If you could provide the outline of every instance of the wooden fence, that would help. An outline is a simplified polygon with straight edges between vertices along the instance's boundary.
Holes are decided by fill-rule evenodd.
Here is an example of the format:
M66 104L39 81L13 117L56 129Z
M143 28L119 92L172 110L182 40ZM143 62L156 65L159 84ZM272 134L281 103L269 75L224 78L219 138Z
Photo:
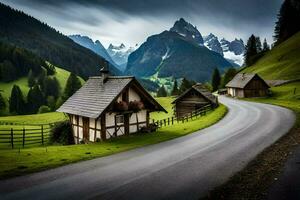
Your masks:
M12 128L0 128L0 148L22 148L35 145L43 145L47 143L48 142L51 129L51 124L46 124L42 125L33 125L27 126L29 125L23 126L23 129L21 125L15 126L17 125L10 127Z
M180 118L172 117L167 118L159 120L156 120L152 119L152 123L157 125L156 126L159 128L166 126L169 126L180 123L184 123L205 115L206 115L207 112L214 109L214 107L210 105L207 105L186 115L186 116Z

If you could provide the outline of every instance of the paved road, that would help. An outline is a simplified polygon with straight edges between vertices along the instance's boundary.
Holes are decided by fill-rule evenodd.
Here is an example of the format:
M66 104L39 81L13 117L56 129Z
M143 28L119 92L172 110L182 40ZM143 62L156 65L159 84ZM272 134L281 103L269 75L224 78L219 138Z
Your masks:
M120 199L124 200L165 199L197 199L215 187L225 182L228 178L241 169L262 150L273 143L291 128L295 120L295 116L291 111L276 106L245 102L222 97L219 100L229 108L229 112L225 118L215 125L184 137L161 143L102 158L82 162L26 176L0 182L0 199L73 199Z

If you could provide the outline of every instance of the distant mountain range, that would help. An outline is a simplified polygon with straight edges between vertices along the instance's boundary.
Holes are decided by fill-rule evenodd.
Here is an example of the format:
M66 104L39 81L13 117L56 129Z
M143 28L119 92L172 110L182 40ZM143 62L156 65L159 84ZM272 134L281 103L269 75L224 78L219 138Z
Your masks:
M217 67L222 72L233 65L225 59L221 54L213 51L204 46L204 41L201 34L196 27L182 19L176 21L173 27L169 31L165 31L159 34L151 36L135 51L129 55L127 67L125 73L137 76L138 77L149 77L154 76L161 77L171 77L180 78L185 77L197 81L202 82L210 80L213 70Z
M90 50L79 45L69 38L55 30L55 29L24 13L11 8L1 3L0 4L0 41L4 43L8 43L25 49L30 51L37 55L43 59L49 61L55 65L77 74L85 78L99 74L100 65L103 63L104 59L100 56ZM111 66L111 73L118 74L121 72L113 66Z
M217 52L229 61L234 64L240 66L243 64L244 60L243 56L245 48L245 47L244 43L242 39L236 39L230 42L224 38L219 41L218 37L211 33L210 35L204 37L204 45L211 50Z
M109 62L114 65L116 65L115 63L110 56L104 47L99 40L96 40L95 42L90 38L87 36L83 36L76 34L78 35L70 35L69 38L70 38L75 42L81 45L82 46L87 48L91 50L105 59Z
M135 51L138 45L137 46L137 43L135 47L128 47L123 44L123 43L119 45L119 46L111 44L109 46L107 49L108 54L109 54L116 64L119 65L119 66L122 71L125 70L127 64L128 56L134 51Z

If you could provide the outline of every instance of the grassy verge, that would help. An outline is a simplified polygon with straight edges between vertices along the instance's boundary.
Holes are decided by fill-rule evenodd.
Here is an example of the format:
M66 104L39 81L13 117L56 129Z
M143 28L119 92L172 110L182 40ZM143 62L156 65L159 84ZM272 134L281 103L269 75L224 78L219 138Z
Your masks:
M256 159L249 163L246 168L230 178L228 182L212 191L206 199L247 199L251 200L258 199L256 200L266 199L270 187L279 176L284 164L294 148L300 144L300 82L296 82L277 87L271 88L273 95L269 98L264 98L246 99L246 100L277 105L288 108L294 111L297 117L296 123L293 129L287 134L256 157Z
M160 129L156 133L148 134L136 134L122 137L99 143L92 144L65 146L59 146L39 147L17 150L0 150L0 178L4 178L21 175L56 167L79 161L105 156L124 151L136 148L161 142L186 135L197 130L205 128L215 123L224 117L227 111L227 107L221 105L213 111L208 112L207 115L183 124L180 123L173 126L165 127Z
M173 110L173 104L171 104L172 102L175 98L173 97L160 97L155 99L166 109L168 113L162 112L154 112L150 114L150 118L152 119L159 120L168 118L173 116L174 111Z
M11 124L9 123L16 124L21 124L19 125L26 124L30 124L34 125L45 124L53 123L66 120L68 118L62 113L55 112L52 112L48 113L39 114L27 115L22 115L12 116L0 117L0 123L5 124ZM0 127L3 126L5 125L0 125Z

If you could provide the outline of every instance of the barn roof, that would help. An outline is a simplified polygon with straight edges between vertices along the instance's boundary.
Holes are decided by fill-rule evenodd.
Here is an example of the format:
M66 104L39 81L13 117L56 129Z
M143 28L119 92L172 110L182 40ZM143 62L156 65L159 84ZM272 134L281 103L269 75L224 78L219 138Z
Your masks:
M130 76L108 76L104 84L101 77L90 77L88 81L73 95L56 111L92 118L96 118L100 116L105 110L120 94L130 83L135 82L143 92L144 95L157 107L157 111L166 111L138 82L134 77Z
M254 77L258 77L260 79L268 86L268 84L260 77L256 74L252 73L238 73L231 81L226 84L226 87L239 88L245 88L245 87Z
M194 90L199 93L209 101L215 104L217 104L217 99L211 92L204 88L202 84L198 83L194 85L189 89L187 90L175 99L172 103L173 104L175 103L179 100L183 98L189 91Z

